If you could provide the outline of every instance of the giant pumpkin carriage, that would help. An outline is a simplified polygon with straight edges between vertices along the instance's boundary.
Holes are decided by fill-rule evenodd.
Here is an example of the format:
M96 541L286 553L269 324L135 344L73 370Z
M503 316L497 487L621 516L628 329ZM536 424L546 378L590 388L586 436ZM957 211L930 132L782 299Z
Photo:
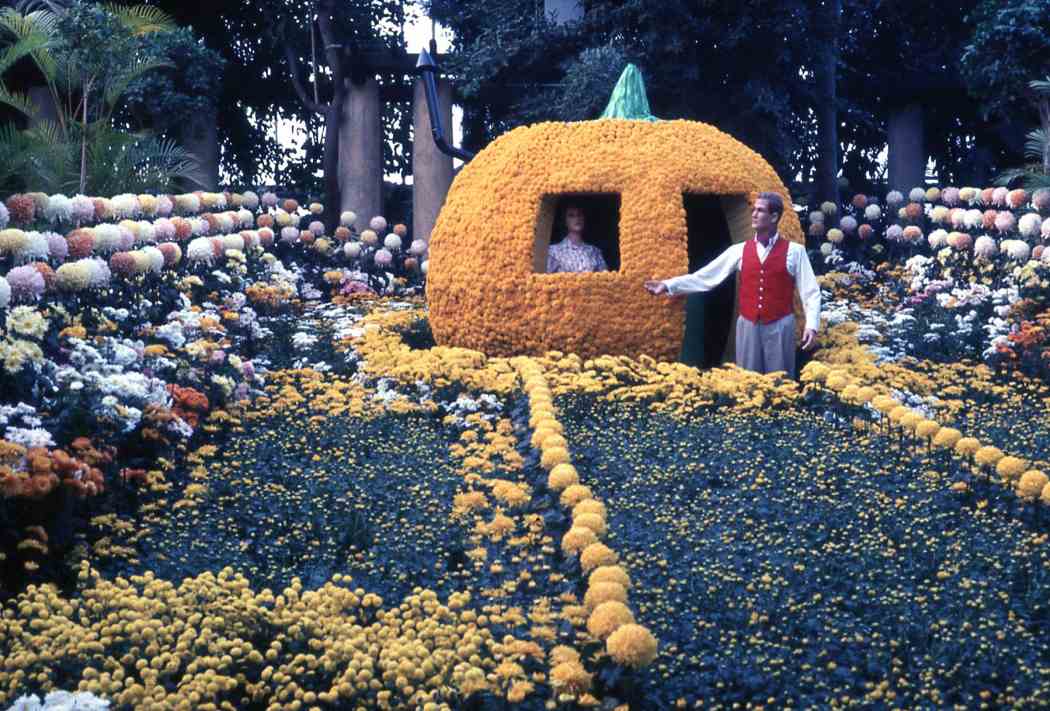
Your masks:
M772 167L758 154L713 126L689 120L659 121L650 116L638 71L628 66L602 119L571 123L546 123L515 129L495 140L464 166L454 181L431 237L427 293L432 331L438 343L473 348L495 355L536 354L555 349L587 357L603 354L647 355L671 360L681 355L686 326L686 300L653 298L642 289L645 279L669 277L699 268L731 243L751 238L750 209L759 191L776 191L791 205L789 194ZM598 239L612 271L580 274L545 274L546 259L559 203L580 198L589 200L609 216L610 230ZM731 280L724 292L690 305L690 328L705 344L708 363L731 357L736 304ZM796 213L786 209L779 232L790 240L805 242Z

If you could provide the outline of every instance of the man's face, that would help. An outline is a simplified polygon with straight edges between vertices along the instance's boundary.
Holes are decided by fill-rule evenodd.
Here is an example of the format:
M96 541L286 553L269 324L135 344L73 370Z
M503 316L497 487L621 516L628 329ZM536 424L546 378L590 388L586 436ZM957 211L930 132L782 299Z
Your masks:
M752 227L756 232L762 233L773 232L776 228L778 217L771 213L767 200L763 199L757 199L754 204L751 215Z

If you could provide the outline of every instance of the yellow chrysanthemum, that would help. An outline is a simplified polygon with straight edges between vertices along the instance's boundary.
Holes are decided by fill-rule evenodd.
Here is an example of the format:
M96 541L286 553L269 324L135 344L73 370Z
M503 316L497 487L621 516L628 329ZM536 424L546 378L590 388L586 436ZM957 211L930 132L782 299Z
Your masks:
M606 533L607 527L605 519L597 514L589 513L573 517L573 526L587 528L593 531L596 536L602 536Z
M618 564L618 557L617 553L607 546L599 542L591 544L584 549L580 556L581 567L585 573L601 566L612 566Z
M563 663L572 662L580 663L581 659L579 652L574 648L564 645L556 645L550 651L548 656L551 666L556 666Z
M1018 481L1016 489L1018 496L1024 499L1032 501L1040 497L1044 489L1050 482L1046 474L1039 470L1033 469L1023 473Z
M564 489L560 497L561 505L571 508L581 501L592 498L592 493L589 487L581 484L574 484Z
M961 432L957 429L949 427L944 427L938 431L933 440L933 445L937 447L946 448L953 448L962 438Z
M1014 456L1004 456L996 463L996 472L1005 482L1009 482L1018 480L1028 467L1028 461Z
M569 462L570 459L568 451L563 447L552 447L542 451L540 463L542 467L549 471L556 465Z
M552 468L548 476L548 487L554 491L561 491L571 486L579 483L579 478L577 470L571 464L561 463Z
M599 605L605 602L613 600L626 604L628 597L626 589L618 583L605 581L607 582L600 582L590 585L584 597L584 604L589 610L593 610Z
M617 628L627 624L634 624L635 620L630 610L623 602L616 600L609 600L596 606L587 619L587 630L594 638L605 641Z
M974 453L974 459L977 464L981 466L995 466L1004 455L1002 451L996 447L992 446L982 446Z
M975 438L971 437L963 437L957 441L954 447L955 452L961 456L967 457L972 456L979 450L981 446L979 441Z
M566 555L575 555L579 553L588 546L598 541L597 537L592 529L580 527L573 527L562 537L561 548Z
M596 499L585 499L576 504L573 508L572 512L573 518L586 514L596 514L602 517L603 519L607 518L607 511L604 503Z
M631 585L629 576L620 566L614 565L609 566L602 566L597 568L591 572L588 578L588 585L593 585L599 582L614 582L620 584L626 589L630 589Z
M555 433L549 433L541 442L540 446L543 451L560 448L567 451L568 445L567 441L561 434Z
M942 427L936 421L929 419L924 419L915 425L915 433L918 437L927 439L936 435Z
M579 661L567 661L556 665L550 671L550 685L557 693L580 694L590 689L592 681L592 675L587 672Z
M606 642L606 649L610 656L619 664L633 668L642 668L653 662L657 656L658 642L648 629L643 626L635 624L626 624L621 626L610 635Z

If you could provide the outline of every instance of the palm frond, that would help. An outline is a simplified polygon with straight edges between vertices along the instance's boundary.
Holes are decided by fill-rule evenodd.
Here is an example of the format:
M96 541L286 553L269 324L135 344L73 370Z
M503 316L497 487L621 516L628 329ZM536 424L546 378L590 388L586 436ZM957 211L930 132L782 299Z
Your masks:
M0 82L0 105L5 105L18 111L28 118L32 118L36 116L37 112L37 107L26 93L10 91Z
M1034 92L1040 96L1050 98L1050 76L1042 80L1034 80L1029 82L1029 88Z
M167 32L176 29L177 25L171 16L158 7L149 5L138 5L129 7L114 3L106 3L104 6L106 10L118 18L135 35L142 35L160 32Z
M116 75L107 78L104 98L107 105L111 106L115 105L127 90L131 83L144 74L155 69L174 66L170 63L161 60L151 61L136 59Z
M35 33L19 39L5 48L0 56L0 74L4 73L20 60L25 57L46 49L50 46L50 39L40 34Z
M1045 129L1040 128L1032 131L1026 134L1026 141L1024 147L1024 153L1026 158L1042 160L1044 155L1045 148L1050 140L1050 133Z
M52 81L55 70L55 61L50 51L57 34L58 15L48 10L39 10L23 14L11 8L6 8L0 12L0 35L14 39L12 47L21 45L29 50L20 56L28 54L48 81Z

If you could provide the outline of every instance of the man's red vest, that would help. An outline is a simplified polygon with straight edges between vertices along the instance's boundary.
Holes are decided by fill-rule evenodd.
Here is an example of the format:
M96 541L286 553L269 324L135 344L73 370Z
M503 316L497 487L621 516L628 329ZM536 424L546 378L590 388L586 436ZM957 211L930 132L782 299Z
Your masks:
M749 239L744 247L740 272L739 305L739 313L751 322L766 324L776 321L793 313L793 299L795 282L787 268L788 240L779 236L764 262L760 261L757 250L757 239Z

